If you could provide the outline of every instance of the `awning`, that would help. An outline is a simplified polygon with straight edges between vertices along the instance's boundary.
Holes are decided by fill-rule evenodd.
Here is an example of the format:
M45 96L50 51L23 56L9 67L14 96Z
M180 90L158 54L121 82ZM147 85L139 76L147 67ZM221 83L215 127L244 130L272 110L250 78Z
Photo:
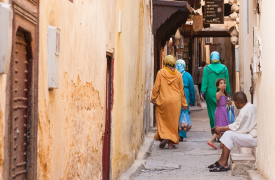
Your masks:
M153 0L153 33L155 33L158 28L168 19L170 18L172 14L177 13L175 12L180 11L184 13L190 13L187 7L187 2L185 1L169 1ZM177 21L177 20L178 19L174 20Z
M161 42L161 46L165 45L166 41L168 41L172 35L174 35L177 29L186 23L186 21L189 16L190 12L187 7L187 2L185 1L169 1L153 0L153 32L156 36L157 40Z

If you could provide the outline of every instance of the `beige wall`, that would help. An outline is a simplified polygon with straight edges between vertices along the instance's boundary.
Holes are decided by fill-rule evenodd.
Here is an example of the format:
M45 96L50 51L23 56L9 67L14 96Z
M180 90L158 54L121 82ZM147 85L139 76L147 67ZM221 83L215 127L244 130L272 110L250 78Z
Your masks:
M6 96L7 98L7 74L0 74L0 178L1 180L3 176L3 172L4 154L4 145L5 131L7 130L5 127L7 120L8 116L8 112L6 107L8 106ZM10 2L10 0L0 0L0 2L2 2L5 4L9 4Z
M8 112L6 112L6 99L7 93L6 89L7 85L7 75L5 74L1 74L0 77L0 177L3 177L3 172L4 154L4 142L5 126L7 118Z
M249 90L251 86L251 76L250 65L252 61L253 55L253 26L255 26L256 25L255 20L257 18L254 12L254 1L249 1L249 14L248 12L249 20L249 32L247 35L245 32L245 20L246 22L245 15L245 8L246 10L247 6L245 6L244 1L239 1L240 5L240 11L239 15L240 20L239 29L239 53L240 51L239 58L239 66L240 86L240 90L245 92L247 96L249 101L251 101L251 97L249 91Z
M274 151L275 147L274 131L275 127L274 119L275 115L275 105L274 107L275 96L274 92L275 86L274 81L275 77L274 66L275 68L275 63L274 59L275 55L274 47L275 35L274 33L275 29L275 24L270 22L270 17L273 17L275 14L274 10L275 2L272 0L262 1L262 9L260 17L259 25L260 29L260 35L262 42L262 73L259 73L256 87L257 89L258 125L258 145L257 154L258 168L261 173L267 180L271 180L275 179L275 170L274 172L275 164L275 155Z
M112 158L112 179L115 179L130 166L137 156L138 151L143 139L143 134L142 134L144 127L143 121L145 116L152 114L152 111L148 111L149 107L152 107L149 102L153 81L153 71L152 48L151 19L150 14L151 8L149 0L139 0L133 1L123 0L119 0L117 4L117 10L122 10L122 33L117 34L116 39L116 47L114 85L114 92L115 90L113 113ZM152 122L152 115L150 119Z
M262 72L258 73L254 73L254 104L257 106L258 130L257 164L257 167L260 172L267 180L271 180L275 179L274 165L275 158L274 151L275 147L274 131L275 126L274 122L275 112L275 105L274 107L275 96L273 92L275 88L274 82L275 76L274 69L275 65L274 56L275 58L274 44L271 42L275 41L275 27L274 23L270 23L270 17L275 15L273 8L275 4L274 0L268 0L266 1L262 1L262 10L258 17L254 12L255 4L251 3L249 11L250 19L250 32L249 36L245 37L244 32L244 1L240 1L240 76L241 90L244 90L250 100L250 96L248 91L251 84L251 76L249 68L253 54L253 26L259 28L259 33L262 45L262 51L261 55L262 61Z
M90 1L88 0L70 2L67 0L48 0L46 1L40 1L40 39L39 62L39 113L38 136L38 179L100 179L102 168L102 137L104 132L106 91L106 51L114 52L115 26L115 0ZM48 90L47 49L47 29L48 25L55 26L59 28L61 32L61 37L59 75L59 88L54 90Z
M38 179L100 179L102 170L102 137L104 132L106 97L106 51L114 53L114 104L112 113L111 174L111 179L115 179L122 173L127 170L135 159L142 143L144 134L152 121L152 106L149 102L153 83L153 72L151 22L151 8L149 0L130 1L124 0L117 1L113 0L92 1L88 0L70 2L66 0L49 0L40 2L40 35L39 80L39 116L38 139ZM47 25L56 26L61 30L61 49L59 73L60 88L48 91L47 48ZM118 34L118 10L122 10L122 33Z

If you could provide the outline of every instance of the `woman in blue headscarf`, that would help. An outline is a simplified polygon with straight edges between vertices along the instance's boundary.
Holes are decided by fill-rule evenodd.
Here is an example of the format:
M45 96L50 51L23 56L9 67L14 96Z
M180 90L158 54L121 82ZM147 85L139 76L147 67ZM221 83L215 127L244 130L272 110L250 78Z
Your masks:
M182 76L186 98L188 105L188 109L184 111L187 111L189 114L189 103L190 105L190 102L193 107L195 104L195 92L194 85L192 77L189 73L185 71L185 61L181 59L180 59L176 61L176 67L178 71L182 74ZM188 136L186 134L186 132L181 131L179 132L180 140L181 141Z
M201 96L202 102L205 98L206 101L209 119L210 119L210 123L211 129L216 126L215 125L215 111L217 107L216 97L217 89L217 88L215 84L217 80L217 79L221 79L221 78L226 80L226 90L230 97L231 95L229 80L229 77L228 70L226 66L220 63L220 56L218 52L214 51L211 54L210 58L211 60L211 64L206 66L204 69L202 82L201 91Z

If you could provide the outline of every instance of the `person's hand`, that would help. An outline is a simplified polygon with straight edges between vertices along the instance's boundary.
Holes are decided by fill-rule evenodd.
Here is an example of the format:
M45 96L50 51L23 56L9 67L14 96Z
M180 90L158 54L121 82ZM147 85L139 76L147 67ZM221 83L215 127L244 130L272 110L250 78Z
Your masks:
M220 134L221 132L221 128L216 126L214 128L213 127L211 131L216 134Z
M226 103L231 106L232 105L232 101L230 100Z
M188 108L188 106L183 106L182 108L183 110L187 110Z
M201 94L200 97L203 102L204 100L204 98Z
M152 102L155 106L156 104L156 100L158 99L156 99Z

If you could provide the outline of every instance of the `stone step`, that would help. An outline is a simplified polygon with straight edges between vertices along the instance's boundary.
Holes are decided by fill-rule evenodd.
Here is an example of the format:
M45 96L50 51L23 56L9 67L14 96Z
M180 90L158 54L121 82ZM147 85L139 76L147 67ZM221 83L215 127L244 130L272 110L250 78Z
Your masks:
M247 172L248 180L265 180L265 178L258 172L260 171L254 170L247 170Z
M254 147L252 153L255 158L256 158L257 152L257 147Z
M253 152L253 148L239 148L240 155L241 154L252 154Z
M254 156L251 154L231 154L230 157L230 166L232 175L246 175L246 171L249 170L254 170L255 168L255 164L256 160Z

